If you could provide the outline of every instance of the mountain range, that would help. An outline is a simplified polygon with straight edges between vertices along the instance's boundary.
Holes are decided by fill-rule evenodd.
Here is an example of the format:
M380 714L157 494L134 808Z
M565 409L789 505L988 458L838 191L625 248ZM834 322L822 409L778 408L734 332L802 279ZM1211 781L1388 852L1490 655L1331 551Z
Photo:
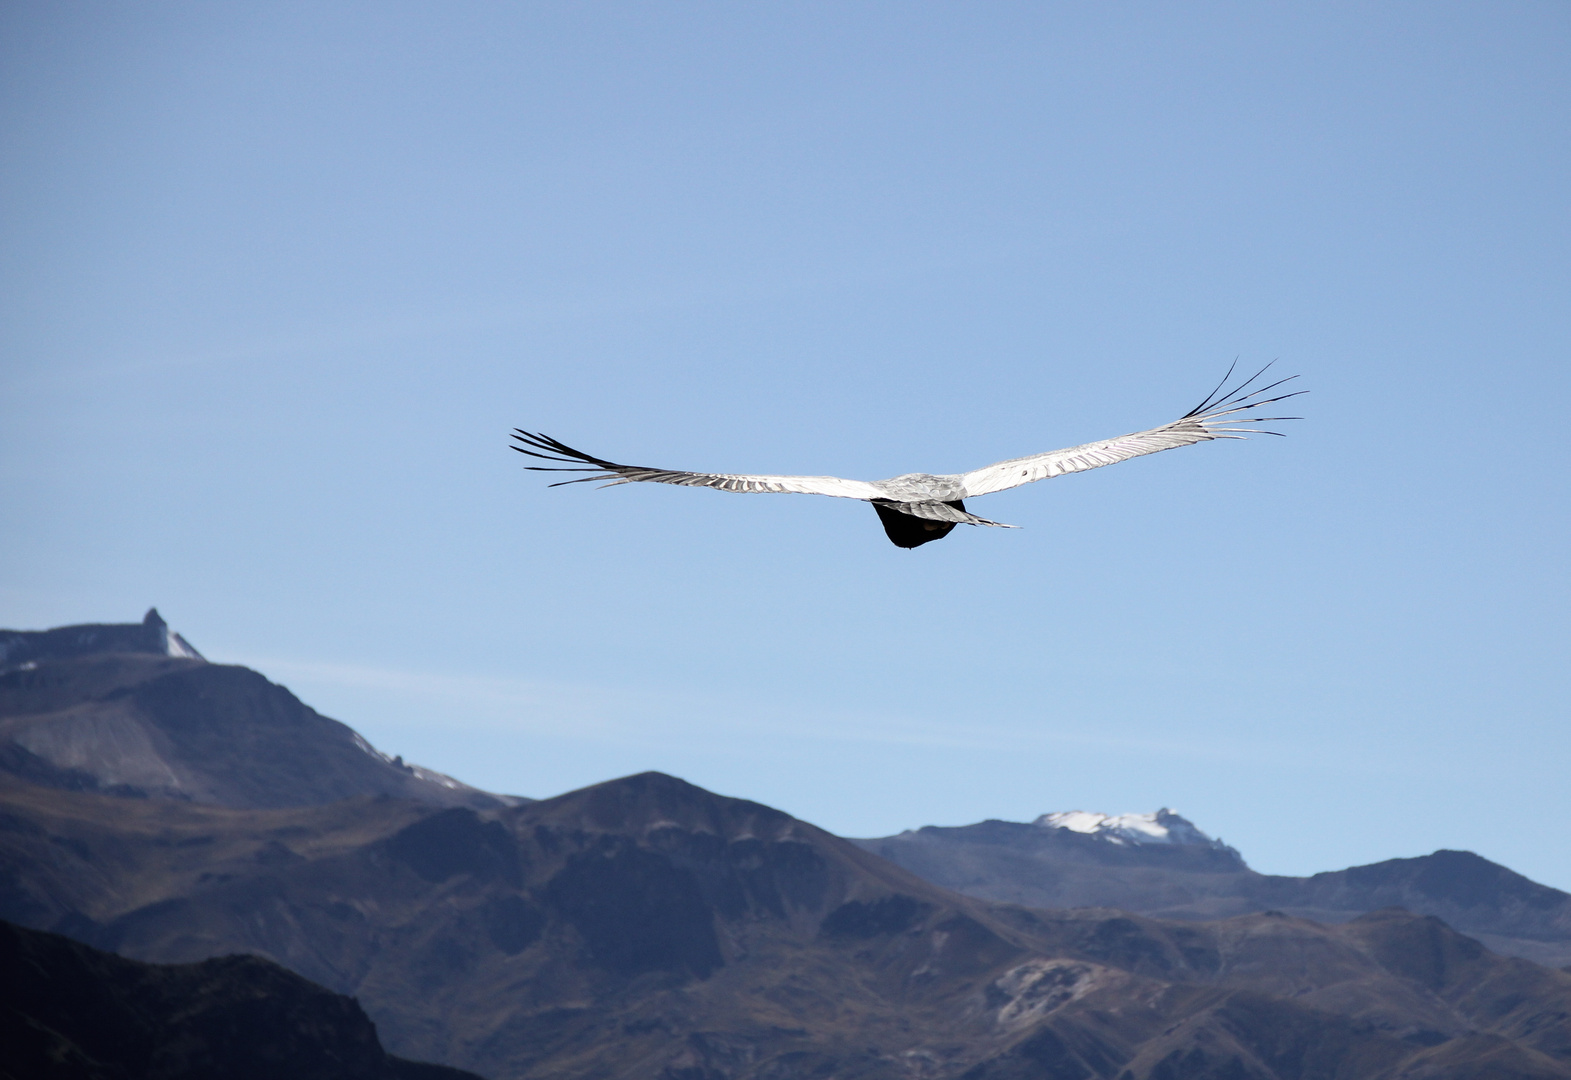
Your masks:
M1428 913L1382 908L1330 925L1275 908L1222 918L1160 918L1104 907L1044 907L962 894L882 854L963 852L1004 888L997 848L1045 881L1036 846L1047 845L1099 882L1249 873L1236 852L1164 819L1167 842L1136 841L1116 830L1007 822L853 843L760 804L714 794L663 774L644 773L539 801L494 796L412 774L253 672L169 653L24 654L0 674L0 734L23 751L0 777L0 917L144 963L191 964L234 953L258 955L359 1003L392 1054L468 1069L488 1078L658 1078L662 1080L783 1080L794 1077L1112 1080L1571 1077L1571 973L1491 951ZM1472 908L1509 904L1498 879L1483 875ZM141 772L117 765L116 747L135 745ZM1031 843L974 841L1033 829Z
M1266 875L1251 870L1237 851L1209 837L1183 818L1167 810L1150 815L1049 814L1029 824L992 820L962 827L928 827L855 843L939 885L979 898L1034 907L1111 907L1168 919L1204 920L1274 909L1322 922L1339 923L1380 908L1396 906L1439 917L1499 952L1555 966L1571 965L1571 895L1540 884L1470 852L1442 850L1423 857L1398 859L1305 877ZM1097 828L1087 823L1094 818L1110 823Z

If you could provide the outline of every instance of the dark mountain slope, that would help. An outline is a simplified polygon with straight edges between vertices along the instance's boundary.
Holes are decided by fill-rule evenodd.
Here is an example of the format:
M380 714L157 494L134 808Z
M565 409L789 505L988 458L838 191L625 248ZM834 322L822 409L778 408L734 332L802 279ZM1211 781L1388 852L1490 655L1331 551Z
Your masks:
M1314 875L1308 878L1268 878L1268 888L1298 906L1329 911L1361 910L1398 905L1435 914L1453 925L1502 937L1516 937L1548 943L1563 943L1571 953L1571 895L1540 884L1471 852L1442 850L1423 857L1400 859Z
M0 1076L9 1080L40 1080L45 1077L78 1080L127 1080L226 1077L235 1080L270 1080L282 1076L313 1080L477 1080L471 1073L392 1058L380 1046L374 1027L354 1001L328 992L264 959L233 955L182 966L147 965L105 953L60 936L31 931L0 921Z
M1447 851L1300 878L1255 874L1231 850L1189 845L1119 845L1098 837L1022 823L991 821L963 827L931 827L856 843L936 884L980 898L1039 907L1110 906L1164 918L1211 919L1275 909L1322 921L1342 922L1391 905L1435 916L1482 939L1493 949L1555 966L1571 964L1571 895L1546 887L1471 853Z
M97 647L119 647L145 627L71 627L33 634L8 631L12 652L39 657L0 672L0 774L61 788L249 807L315 805L358 795L385 794L446 805L498 806L513 800L484 793L442 775L385 757L347 726L317 714L282 687L243 667L210 664L194 655L171 656L152 651L96 652Z
M18 785L0 791L0 862L13 876L0 902L27 907L34 925L54 924L145 960L192 960L238 950L258 952L362 1001L393 1051L502 1077L662 1078L672 1080L825 1076L878 1078L1153 1077L1367 1078L1409 1076L1571 1077L1571 976L1490 953L1436 921L1390 911L1335 928L1274 914L1209 923L1162 922L1105 910L1035 911L961 898L775 809L714 795L670 777L645 773L529 805L478 811L372 798L313 808L254 810L124 799Z
M57 930L103 948L118 949L118 934L98 925L97 919L170 904L193 894L204 895L230 882L249 882L266 897L280 869L319 863L362 848L435 811L429 804L386 798L360 798L317 807L253 810L209 806L172 800L128 799L53 789L13 782L0 782L0 917L36 928ZM188 928L195 940L185 952L167 951L145 959L193 960L243 949L258 951L341 991L350 984L283 953L200 937L198 926Z

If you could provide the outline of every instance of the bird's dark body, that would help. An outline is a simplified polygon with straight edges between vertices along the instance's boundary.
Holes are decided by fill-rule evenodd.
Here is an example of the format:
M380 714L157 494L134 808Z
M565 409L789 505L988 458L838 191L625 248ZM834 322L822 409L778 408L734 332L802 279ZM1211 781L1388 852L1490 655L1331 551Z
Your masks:
M896 546L912 549L947 536L955 527L955 523L918 518L901 512L890 505L874 502L873 505L888 537ZM965 510L962 499L945 503L961 511Z

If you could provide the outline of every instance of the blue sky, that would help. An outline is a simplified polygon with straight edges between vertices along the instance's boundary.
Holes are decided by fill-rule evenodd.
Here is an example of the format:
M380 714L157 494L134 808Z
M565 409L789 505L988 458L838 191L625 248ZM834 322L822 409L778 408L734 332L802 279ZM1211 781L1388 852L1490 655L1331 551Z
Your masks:
M1307 873L1451 846L1571 889L1567 545L1571 7L1551 4L8 4L0 13L0 295L0 625L136 620L152 604L213 660L251 664L388 750L492 789L542 796L647 768L775 805L847 836L1065 810L1180 810L1267 872ZM987 497L971 507L1020 531L967 529L911 553L888 544L870 507L841 500L640 486L550 489L504 446L511 427L539 429L609 458L665 467L878 477L954 470L1164 423L1192 406L1234 359L1299 373L1310 390L1289 438L1193 447Z

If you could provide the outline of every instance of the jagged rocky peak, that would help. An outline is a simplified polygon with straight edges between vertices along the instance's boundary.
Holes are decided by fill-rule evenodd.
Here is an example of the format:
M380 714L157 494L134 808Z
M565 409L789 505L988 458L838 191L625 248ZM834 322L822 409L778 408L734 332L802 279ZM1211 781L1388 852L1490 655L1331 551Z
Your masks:
M171 630L159 614L155 606L145 613L142 625L146 633L157 638L165 655L205 660L201 653L192 646L178 633Z
M1059 829L1091 836L1119 846L1151 844L1197 846L1220 850L1232 850L1221 840L1210 837L1185 818L1166 807L1153 813L1112 815L1078 810L1043 814L1032 823L1036 828Z
M35 667L39 662L93 655L123 653L164 656L203 660L203 655L179 634L171 630L156 608L150 608L140 623L71 625L40 631L0 630L0 671Z

